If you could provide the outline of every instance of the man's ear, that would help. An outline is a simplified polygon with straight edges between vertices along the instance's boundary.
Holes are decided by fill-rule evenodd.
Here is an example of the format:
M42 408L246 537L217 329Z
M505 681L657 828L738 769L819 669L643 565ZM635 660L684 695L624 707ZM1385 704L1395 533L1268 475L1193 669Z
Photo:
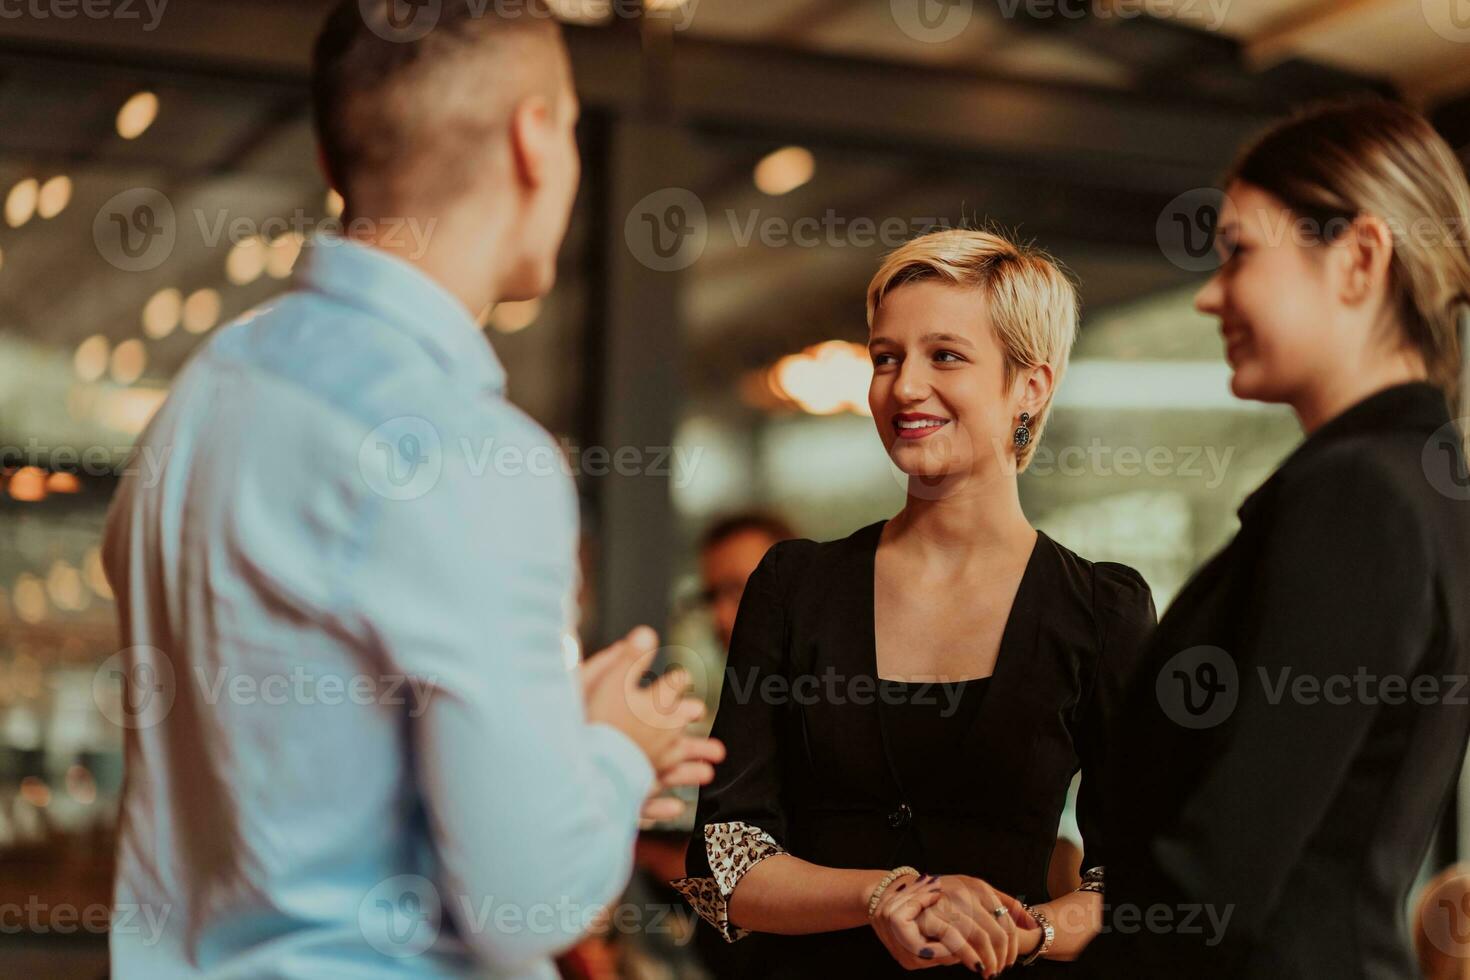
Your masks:
M553 110L545 97L538 95L525 98L515 106L511 116L509 130L511 148L517 179L530 190L539 187L545 180L545 172L554 137Z

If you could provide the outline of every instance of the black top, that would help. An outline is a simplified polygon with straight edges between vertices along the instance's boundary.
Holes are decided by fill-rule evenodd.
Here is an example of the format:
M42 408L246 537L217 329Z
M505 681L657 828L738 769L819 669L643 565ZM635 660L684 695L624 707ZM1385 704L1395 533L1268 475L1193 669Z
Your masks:
M963 749L964 736L976 723L990 680L989 676L951 683L903 682L880 678L881 706L884 713L883 729L891 749L895 768L894 776L903 796L908 799L936 787L945 787L952 778L954 755Z
M1160 624L1112 738L1113 762L1107 773L1108 904L1133 918L1096 939L1081 962L1104 977L1405 978L1418 974L1407 946L1404 903L1460 769L1470 728L1464 679L1470 668L1470 479L1441 394L1429 385L1412 383L1373 395L1315 432L1241 508L1239 535L1187 584ZM1138 929L1139 908L1164 907L1178 927L1189 914L1195 929Z
M1135 570L1116 564L1089 562L1039 534L1005 625L996 666L981 699L944 714L944 692L936 687L934 717L923 719L928 736L943 740L944 766L907 758L917 704L881 704L874 636L874 566L882 522L835 542L790 541L773 546L749 580L739 611L713 736L724 740L729 754L700 798L687 864L692 879L712 876L705 828L736 821L765 830L784 850L821 866L878 869L910 864L925 872L971 874L1030 902L1045 900L1048 865L1070 781L1079 768L1092 774L1105 758L1104 728L1118 706L1124 680L1155 617L1149 589ZM806 936L752 935L738 942L756 946L741 958L762 976L894 976L904 973L869 928ZM1089 867L1106 863L1100 827L1099 780L1084 778L1078 812Z

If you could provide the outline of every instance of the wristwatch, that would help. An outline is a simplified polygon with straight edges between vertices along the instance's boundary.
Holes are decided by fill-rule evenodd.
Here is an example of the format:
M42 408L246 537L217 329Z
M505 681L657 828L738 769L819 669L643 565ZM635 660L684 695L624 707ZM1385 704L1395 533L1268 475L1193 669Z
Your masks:
M1033 964L1049 951L1055 941L1055 929L1048 916L1039 909L1028 905L1023 905L1025 909L1038 924L1042 931L1042 939L1036 948L1024 960L1020 961L1020 965L1029 966Z

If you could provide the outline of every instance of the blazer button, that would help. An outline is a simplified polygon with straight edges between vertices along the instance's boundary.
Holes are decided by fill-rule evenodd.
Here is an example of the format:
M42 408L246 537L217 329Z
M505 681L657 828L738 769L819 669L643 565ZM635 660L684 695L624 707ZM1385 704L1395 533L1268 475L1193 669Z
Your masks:
M898 829L905 827L911 822L912 816L912 811L908 804L904 803L896 810L889 814L888 818L891 828Z

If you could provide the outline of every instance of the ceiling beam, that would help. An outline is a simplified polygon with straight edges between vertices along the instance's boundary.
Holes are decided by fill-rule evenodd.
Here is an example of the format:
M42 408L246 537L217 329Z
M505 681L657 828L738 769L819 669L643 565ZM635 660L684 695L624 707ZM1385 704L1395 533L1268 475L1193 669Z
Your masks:
M1176 98L1090 86L992 77L965 70L940 69L677 35L661 58L649 59L639 25L620 21L604 28L568 27L567 36L578 71L580 91L588 107L641 114L649 110L648 78L669 89L657 101L658 110L691 124L800 133L899 146L1043 157L1080 166L1177 168L1191 174L1213 173L1244 136L1274 112L1217 104L1197 96ZM311 43L327 5L326 0L301 0L288 4L193 0L172 6L153 32L114 21L0 20L0 60L7 52L66 61L103 60L145 71L223 74L301 84L308 75Z
M1245 50L1247 61L1259 71L1289 59L1301 50L1305 43L1322 36L1343 24L1360 17L1372 10L1381 9L1399 0L1317 0L1290 11L1247 40Z

